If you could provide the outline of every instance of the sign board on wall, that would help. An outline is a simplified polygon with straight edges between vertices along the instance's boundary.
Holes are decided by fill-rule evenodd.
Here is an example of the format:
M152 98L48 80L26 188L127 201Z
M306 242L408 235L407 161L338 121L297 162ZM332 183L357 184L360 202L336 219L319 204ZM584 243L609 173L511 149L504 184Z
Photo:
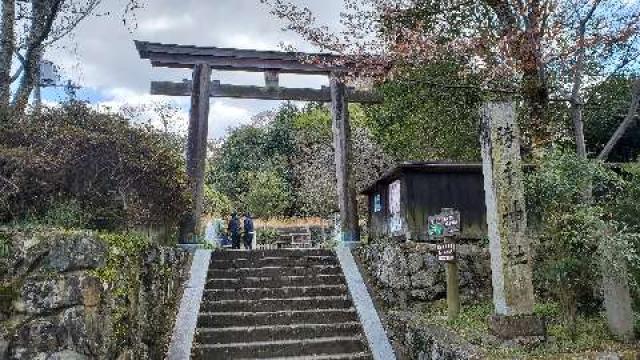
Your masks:
M382 211L381 196L379 193L376 193L373 198L373 212L375 212L376 213Z
M448 237L456 236L460 234L460 212L452 209L442 209L442 213L428 217L428 232L429 238L433 240Z
M400 206L401 194L401 184L400 180L396 180L389 185L389 205L390 221L389 225L391 233L397 233L402 231L401 204Z

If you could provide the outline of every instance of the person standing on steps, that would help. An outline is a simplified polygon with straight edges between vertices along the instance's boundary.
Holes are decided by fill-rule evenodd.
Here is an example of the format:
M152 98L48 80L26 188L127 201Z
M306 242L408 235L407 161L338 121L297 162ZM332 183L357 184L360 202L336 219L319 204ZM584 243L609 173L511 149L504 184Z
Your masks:
M240 249L240 221L238 217L236 212L234 211L231 216L231 218L228 225L228 231L231 237L232 245L232 249Z
M253 220L249 212L246 212L244 218L243 222L244 234L243 240L245 249L250 250L252 249L252 245L254 233L254 227Z

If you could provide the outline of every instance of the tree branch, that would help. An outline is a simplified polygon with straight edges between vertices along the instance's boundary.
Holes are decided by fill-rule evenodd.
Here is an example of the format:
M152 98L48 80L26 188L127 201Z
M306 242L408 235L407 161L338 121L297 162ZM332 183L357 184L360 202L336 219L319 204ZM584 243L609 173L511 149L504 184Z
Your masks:
M625 118L615 132L611 138L607 143L597 158L599 160L606 160L613 149L620 139L635 120L636 114L638 110L638 106L640 101L640 79L636 79L633 83L632 88L632 97L628 112Z
M43 46L46 47L54 43L68 35L77 27L79 23L83 21L87 17L92 14L102 1L103 0L91 0L89 4L85 8L80 11L78 16L74 19L58 33L50 38Z

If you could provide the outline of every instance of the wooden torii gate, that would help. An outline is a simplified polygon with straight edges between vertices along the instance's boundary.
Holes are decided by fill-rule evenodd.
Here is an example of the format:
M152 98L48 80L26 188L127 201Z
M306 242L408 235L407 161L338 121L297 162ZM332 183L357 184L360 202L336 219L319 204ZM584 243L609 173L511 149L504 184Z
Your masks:
M151 94L174 96L191 96L191 103L188 134L187 159L187 169L192 197L192 208L182 225L180 241L187 243L200 228L200 219L203 209L204 181L209 109L209 97L224 97L254 99L311 101L331 102L338 198L341 218L341 237L344 242L359 241L360 236L358 222L356 193L351 170L351 133L347 102L374 103L380 100L375 94L346 87L339 75L347 69L343 66L333 65L341 63L340 58L330 54L316 54L289 52L247 50L229 48L203 47L134 41L141 59L149 59L153 67L188 68L193 70L192 81L174 82L151 81ZM264 72L265 87L228 85L210 79L212 70ZM329 75L331 87L319 89L279 87L278 73L287 73L313 75ZM312 63L304 59L313 59Z

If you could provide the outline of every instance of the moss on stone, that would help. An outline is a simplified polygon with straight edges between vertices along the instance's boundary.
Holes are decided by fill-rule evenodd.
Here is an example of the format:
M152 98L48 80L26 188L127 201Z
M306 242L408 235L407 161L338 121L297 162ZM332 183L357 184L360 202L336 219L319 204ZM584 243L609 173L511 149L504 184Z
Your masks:
M14 300L18 297L19 293L18 288L15 284L10 284L8 285L0 285L0 313L10 313L12 308L12 304Z

